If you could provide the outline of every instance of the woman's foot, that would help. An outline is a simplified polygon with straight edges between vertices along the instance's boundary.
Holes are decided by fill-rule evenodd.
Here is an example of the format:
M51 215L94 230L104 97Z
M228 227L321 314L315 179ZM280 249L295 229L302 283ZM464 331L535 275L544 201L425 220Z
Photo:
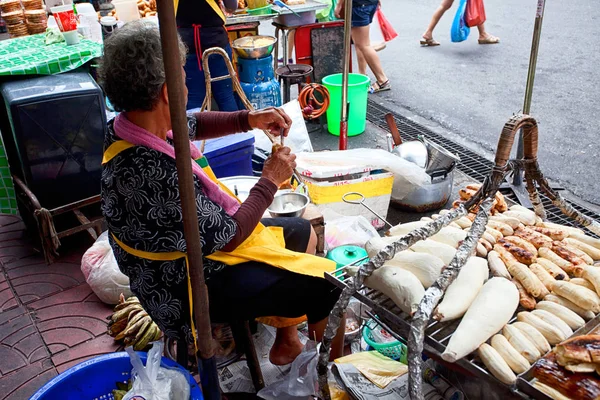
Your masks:
M478 41L479 44L498 44L500 41L501 40L497 37L487 33L484 35L480 35Z
M298 356L302 352L303 346L298 337L297 340L293 341L279 342L276 340L271 349L269 355L269 361L274 365L280 366L289 364L293 362Z
M427 47L431 47L438 46L441 44L435 40L431 37L427 37L423 36L423 37L420 41L421 46Z
M303 346L299 338L297 328L296 326L289 326L291 327L279 328L277 330L275 341L270 351L269 358L270 362L274 365L287 365L294 361L298 355L302 352Z
M379 42L381 43L376 43L372 45L373 49L377 52L378 52L385 49L387 45L386 46L386 42Z

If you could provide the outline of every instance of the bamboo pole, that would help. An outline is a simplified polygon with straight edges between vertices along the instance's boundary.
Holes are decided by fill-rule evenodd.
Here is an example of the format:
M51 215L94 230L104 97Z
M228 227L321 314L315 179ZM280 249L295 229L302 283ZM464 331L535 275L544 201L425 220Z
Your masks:
M220 399L221 396L212 341L207 288L204 281L202 254L195 199L195 192L190 153L186 111L185 86L182 71L182 63L179 49L174 4L172 0L157 0L157 4L161 41L173 134L176 164L183 217L184 233L188 258L188 274L191 281L194 311L193 316L198 335L198 339L196 344L198 364L204 397L210 400Z
M538 0L536 10L536 14L533 33L530 57L523 109L523 114L529 115L530 113L533 90L536 70L539 47L544 13L545 9L545 0ZM517 159L523 159L523 133L522 130L519 134L519 138L517 152ZM513 182L514 187L522 184L522 172L520 168L514 171Z
M348 94L348 82L351 59L350 55L351 51L351 32L352 4L352 0L339 0L341 1L345 1L344 34L344 66L342 76L342 89L341 110L340 129L339 150L347 150L348 134L348 115L349 111Z

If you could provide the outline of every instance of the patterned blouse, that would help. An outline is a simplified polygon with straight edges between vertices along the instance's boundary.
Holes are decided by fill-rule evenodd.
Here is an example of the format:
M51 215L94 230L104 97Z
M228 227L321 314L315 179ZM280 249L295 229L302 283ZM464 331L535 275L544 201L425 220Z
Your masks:
M186 252L186 244L184 239L182 214L175 160L160 152L143 146L135 146L120 153L105 165L102 174L102 210L108 224L110 233L115 235L120 241L133 248L149 252ZM108 236L121 272L129 277L131 290L139 299L144 308L167 336L178 340L182 331L185 339L191 342L191 334L185 259L164 262L142 259L125 252ZM205 256L223 248L235 235L237 226L233 218L228 215L221 206L215 203L204 194L201 182L194 175L198 219L203 251ZM224 264L203 257L205 279L224 268ZM112 121L108 125L108 130L104 145L105 149L117 140ZM190 140L195 140L197 124L196 118L188 118Z

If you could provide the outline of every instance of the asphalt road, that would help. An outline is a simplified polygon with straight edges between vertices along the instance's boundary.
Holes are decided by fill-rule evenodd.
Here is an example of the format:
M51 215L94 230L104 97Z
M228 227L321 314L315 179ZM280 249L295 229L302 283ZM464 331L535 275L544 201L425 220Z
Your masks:
M431 48L421 48L418 41L440 0L381 0L384 12L400 35L380 55L385 69L393 85L392 91L378 96L389 101L388 106L398 105L435 122L475 144L491 152L495 149L500 131L510 116L522 110L536 6L536 0L486 0L487 29L502 39L500 45L477 45L477 30L473 29L467 42L451 43L449 31L459 0L443 17L434 34L442 46ZM595 0L549 1L546 7L531 113L539 121L540 131L539 158L543 173L587 201L600 205L600 144L598 140L598 123L600 102L599 37L600 8Z

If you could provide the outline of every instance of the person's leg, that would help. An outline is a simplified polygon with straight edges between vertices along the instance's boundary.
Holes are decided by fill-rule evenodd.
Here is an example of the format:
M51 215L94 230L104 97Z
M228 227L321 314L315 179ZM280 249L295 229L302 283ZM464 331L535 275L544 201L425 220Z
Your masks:
M188 89L188 96L187 109L192 109L201 107L206 94L205 81L203 71L200 70L196 54L192 52L193 53L188 54L184 68L186 75L186 85Z
M386 83L388 79L383 70L380 59L370 43L369 30L369 26L352 27L352 39L354 42L356 49L361 52L369 67L375 76L378 84Z
M446 11L452 6L454 0L442 0L440 6L436 9L428 26L425 32L422 36L425 41L433 41L433 31L441 18Z
M355 47L357 60L358 64L358 70L359 74L366 75L367 75L367 62L361 50L357 47Z
M344 345L345 325L345 314L340 323L340 325L331 345L330 361L332 361L343 356ZM324 332L327 326L328 317L313 324L309 324L308 328L310 337L310 339L315 340L318 342L321 342L323 338Z
M492 35L487 32L483 23L477 26L479 34L478 40L480 44L494 44L499 43L499 38Z
M293 57L295 38L295 29L289 32L288 39L288 53L287 55L288 59L288 63L293 63Z
M233 85L231 79L227 79L221 81L213 82L211 86L213 96L218 106L220 111L237 111L239 108L234 96ZM214 78L230 74L229 73L225 61L220 55L212 55L209 59L209 65L211 77ZM231 48L228 44L225 49L231 60L232 54Z

